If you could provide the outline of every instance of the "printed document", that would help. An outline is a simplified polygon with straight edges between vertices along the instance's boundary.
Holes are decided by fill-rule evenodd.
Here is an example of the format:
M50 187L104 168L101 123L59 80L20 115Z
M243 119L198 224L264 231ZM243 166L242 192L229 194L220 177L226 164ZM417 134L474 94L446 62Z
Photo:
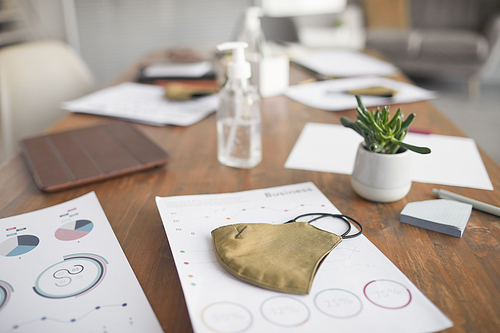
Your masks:
M357 77L355 78L349 78L321 81L310 83L290 86L285 93L286 96L296 101L314 108L330 111L338 111L357 108L358 106L355 96L346 92L347 91L375 87L384 87L398 92L392 97L366 96L360 96L365 107L415 102L432 99L437 97L437 93L406 83L386 78L372 77Z
M44 209L16 216L0 219L0 333L61 332L147 332L158 333L163 331L117 240L94 192L78 198Z
M369 75L380 76L387 76L395 74L397 69L394 65L357 51L353 50L347 50L335 49L333 50L318 50L309 55L300 58L294 61L298 64L325 76L338 77L365 76Z
M125 82L118 85L103 89L81 98L67 102L63 102L61 107L66 110L73 112L87 113L111 117L115 117L158 126L170 125L189 126L201 120L216 110L218 105L218 98L217 94L186 101L173 101L169 100L164 96L165 92L165 88L160 86L128 82Z
M326 257L315 278L309 295L298 295L272 291L241 281L225 270L217 260L212 243L211 231L223 225L258 222L263 223L281 224L302 214L319 212L340 213L312 182L233 193L166 197L157 197L156 201L166 232L186 301L194 332L322 332L327 331L384 333L429 332L444 330L454 324L421 291L364 236L344 240ZM340 235L346 230L346 223L330 218L312 222L315 226ZM351 233L356 232L353 225Z

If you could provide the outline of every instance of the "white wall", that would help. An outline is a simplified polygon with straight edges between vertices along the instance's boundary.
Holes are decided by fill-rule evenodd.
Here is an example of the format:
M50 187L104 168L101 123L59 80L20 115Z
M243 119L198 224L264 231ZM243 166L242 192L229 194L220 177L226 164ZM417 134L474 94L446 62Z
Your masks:
M81 53L96 77L99 86L107 85L134 63L149 53L167 48L186 47L210 47L233 38L238 21L245 8L256 2L251 0L44 0L18 0L23 6L36 38L56 38L66 40L62 1L73 1L76 11L76 17ZM500 84L500 64L481 78L483 83Z
M120 74L147 54L168 48L191 47L214 47L219 43L230 40L235 33L236 24L245 8L252 4L251 0L96 0L73 0L76 13L76 18L81 54L93 72L100 86L109 84Z
M33 33L33 39L40 39L53 38L58 39L65 40L65 33L64 20L62 6L62 0L18 0L18 5L23 17Z
M483 74L485 75L481 78L481 82L486 84L499 85L500 85L500 65L497 65L495 69L490 72Z
M229 40L234 36L237 23L245 8L253 4L253 0L80 0L18 0L25 20L33 33L33 39L41 39L54 38L68 41L66 31L63 2L74 4L80 51L83 58L87 63L96 77L99 86L107 85L133 64L149 53L168 48L191 47L213 47L217 44Z

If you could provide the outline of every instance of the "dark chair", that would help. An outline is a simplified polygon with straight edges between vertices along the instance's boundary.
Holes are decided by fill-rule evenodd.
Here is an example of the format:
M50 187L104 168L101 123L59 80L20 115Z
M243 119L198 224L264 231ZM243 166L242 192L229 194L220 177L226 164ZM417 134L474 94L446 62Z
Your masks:
M367 37L367 46L377 50L409 76L434 77L454 75L466 76L469 81L469 94L476 97L479 93L479 78L484 74L494 69L500 61L500 2L496 0L406 0L409 28L368 28ZM365 0L365 9L368 9L367 3L374 0Z

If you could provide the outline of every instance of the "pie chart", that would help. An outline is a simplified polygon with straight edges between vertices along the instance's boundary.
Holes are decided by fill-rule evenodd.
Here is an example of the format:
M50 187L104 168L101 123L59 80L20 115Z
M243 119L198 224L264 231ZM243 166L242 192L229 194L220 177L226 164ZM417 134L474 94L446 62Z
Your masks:
M76 220L78 221L73 221L65 224L56 230L55 235L56 238L62 241L69 241L79 239L85 236L92 231L94 225L91 221L85 220Z
M20 256L36 248L39 243L39 238L35 236L31 235L21 235L14 237L10 238L0 244L0 255L8 257L16 256Z

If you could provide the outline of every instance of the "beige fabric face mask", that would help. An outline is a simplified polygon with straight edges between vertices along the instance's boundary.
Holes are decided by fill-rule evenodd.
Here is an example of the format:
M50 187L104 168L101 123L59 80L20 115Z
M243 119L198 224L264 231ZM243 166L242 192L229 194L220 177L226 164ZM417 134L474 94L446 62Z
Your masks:
M263 223L242 223L224 226L212 231L213 244L217 258L223 267L241 280L272 290L297 294L308 294L311 288L315 276L322 262L331 251L345 238L351 238L359 235L362 231L361 225L351 218L338 214L319 214L305 214L283 224L278 225ZM348 230L341 236L320 229L308 223L326 216L340 217L348 224ZM348 236L351 226L347 218L359 225L361 231L354 235ZM294 222L299 218L311 215L321 215L308 222Z

